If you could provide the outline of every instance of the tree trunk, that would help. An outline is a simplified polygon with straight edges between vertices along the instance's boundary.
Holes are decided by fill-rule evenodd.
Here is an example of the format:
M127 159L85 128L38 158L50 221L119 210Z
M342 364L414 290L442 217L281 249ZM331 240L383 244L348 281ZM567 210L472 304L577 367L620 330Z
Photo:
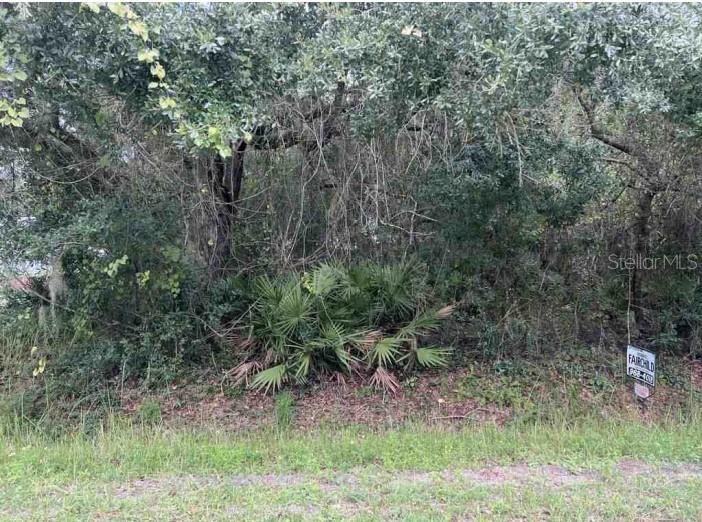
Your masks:
M232 257L233 235L237 208L236 205L239 199L244 173L244 154L247 146L246 141L240 140L232 145L232 156L226 159L216 156L211 162L209 170L209 181L215 200L215 233L209 263L210 277L219 278L227 274L227 266Z
M649 189L643 189L638 201L636 216L633 230L634 236L634 254L636 262L633 271L631 279L631 297L632 307L640 321L643 303L642 287L643 271L642 265L648 251L648 245L650 233L650 221L652 210L652 203L657 193Z

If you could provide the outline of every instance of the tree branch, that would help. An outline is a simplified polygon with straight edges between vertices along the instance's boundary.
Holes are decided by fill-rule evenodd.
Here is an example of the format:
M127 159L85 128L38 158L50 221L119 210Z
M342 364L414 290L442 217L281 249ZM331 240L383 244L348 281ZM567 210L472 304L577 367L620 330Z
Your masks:
M591 136L601 142L628 155L632 155L632 148L621 139L609 135L600 127L597 124L594 117L594 109L583 97L581 88L575 88L574 90L578 101L584 111L587 118Z
M333 101L325 106L321 104L302 116L300 127L291 129L281 130L265 125L260 125L254 128L252 133L254 137L250 145L257 150L267 150L281 148L288 148L312 141L316 141L305 135L304 128L299 128L306 123L322 118L321 124L322 134L319 142L322 146L327 143L329 139L338 133L338 129L335 124L338 116L347 110L344 100L344 96L346 92L346 86L344 82L338 81Z

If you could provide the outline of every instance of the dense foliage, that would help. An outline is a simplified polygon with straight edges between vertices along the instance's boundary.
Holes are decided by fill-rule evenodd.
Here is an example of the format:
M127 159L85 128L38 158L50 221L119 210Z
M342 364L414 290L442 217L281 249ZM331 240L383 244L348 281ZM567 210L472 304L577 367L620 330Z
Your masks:
M453 307L449 306L436 310L423 310L424 294L416 263L404 263L394 266L358 266L348 269L323 263L301 278L290 280L272 280L266 276L257 279L250 294L258 296L251 307L250 336L246 340L256 348L258 358L243 363L234 370L239 381L246 379L250 371L260 369L259 359L274 365L254 375L252 386L259 388L279 388L290 376L303 383L314 370L318 373L325 371L348 373L362 371L363 366L373 369L371 381L381 387L395 391L400 384L388 370L401 364L407 369L417 366L430 367L445 366L448 352L445 348L419 345L419 337L437 331L440 321L451 314Z
M564 350L584 344L612 347L627 336L658 348L697 351L702 337L702 287L690 259L700 246L700 180L702 124L700 8L696 5L445 4L5 4L0 9L0 263L4 281L2 371L18 381L54 376L61 386L138 378L169 382L190 366L223 366L260 389L332 374L362 371L388 390L397 387L398 371L447 363L451 344L458 364L473 347L490 356L517 356L525 350ZM620 259L675 259L683 260L652 271ZM439 333L436 322L449 314L448 303L457 308ZM439 348L421 342L430 332Z

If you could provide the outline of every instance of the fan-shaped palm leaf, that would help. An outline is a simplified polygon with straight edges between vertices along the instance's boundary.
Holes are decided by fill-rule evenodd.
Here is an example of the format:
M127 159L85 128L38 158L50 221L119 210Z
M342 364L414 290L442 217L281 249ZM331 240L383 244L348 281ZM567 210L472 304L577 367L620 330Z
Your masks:
M415 357L418 364L424 367L441 367L446 366L451 350L447 348L431 346L426 347L420 347L415 349L414 352Z
M385 367L390 366L396 362L399 354L399 349L402 343L401 339L394 337L386 337L377 342L370 352L370 361L376 365Z
M250 374L257 370L261 369L261 364L257 361L245 361L241 363L231 371L234 381L235 385L240 385L244 383L248 384Z
M281 299L277 311L278 316L276 324L284 334L289 335L295 331L305 322L312 318L312 308L308 296L303 294L301 287L298 284L287 289Z
M340 288L339 277L339 269L330 264L322 263L311 272L307 278L305 286L310 293L317 297L325 297L335 290Z
M278 303L281 297L281 288L277 281L271 280L267 275L257 277L253 285L259 301L268 304L274 304Z
M426 311L416 315L410 322L399 330L398 336L406 339L418 337L429 333L436 330L439 326L439 320L437 319L435 311Z
M266 394L269 390L273 391L280 389L287 375L287 366L284 364L279 364L255 374L251 382L250 387L259 390L264 390Z
M348 349L348 348L342 345L340 345L333 348L339 364L345 371L351 371L353 364L356 360Z
M313 358L313 355L311 351L305 351L297 354L294 358L293 365L295 369L295 375L296 379L300 382L305 382L310 372L311 367Z

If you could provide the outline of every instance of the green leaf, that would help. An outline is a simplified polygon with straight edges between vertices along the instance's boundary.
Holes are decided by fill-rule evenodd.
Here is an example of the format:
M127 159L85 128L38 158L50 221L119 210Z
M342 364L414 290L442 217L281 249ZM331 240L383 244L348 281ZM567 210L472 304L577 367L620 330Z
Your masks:
M254 283L254 288L258 295L259 299L264 301L268 304L278 304L282 296L280 288L271 278L266 275L264 275L257 278Z
M398 331L398 336L407 339L412 339L429 333L436 330L439 326L439 321L436 316L436 311L426 311L418 314L405 326Z
M383 367L391 366L396 362L399 350L402 344L402 340L395 337L386 337L377 342L370 353L371 362Z
M107 8L113 13L120 17L125 17L128 13L129 9L125 5L120 2L111 2L107 4Z
M283 295L278 309L279 315L277 319L277 324L284 333L289 335L294 332L306 322L312 318L312 307L308 296L303 294L300 285L294 285Z
M173 98L169 97L162 97L160 98L159 99L159 106L160 108L165 110L176 107L176 102Z
M281 388L286 376L287 368L285 364L280 364L257 373L253 378L251 382L250 387L257 390L264 390L266 393L270 390L274 391Z
M451 352L449 348L436 347L430 346L432 347L421 347L414 350L416 358L418 364L424 367L444 367L448 362L448 358Z
M225 159L231 156L232 154L231 148L225 145L217 145L217 150L220 156Z
M98 3L90 2L82 2L79 9L82 10L87 9L93 12L94 13L99 14L100 10L100 6Z
M130 20L128 24L129 29L136 35L142 38L142 40L147 41L149 37L148 34L148 30L144 22L136 20Z
M309 374L311 366L312 360L312 353L308 351L299 354L295 359L295 364L296 368L295 375L296 379L300 382L304 382Z

